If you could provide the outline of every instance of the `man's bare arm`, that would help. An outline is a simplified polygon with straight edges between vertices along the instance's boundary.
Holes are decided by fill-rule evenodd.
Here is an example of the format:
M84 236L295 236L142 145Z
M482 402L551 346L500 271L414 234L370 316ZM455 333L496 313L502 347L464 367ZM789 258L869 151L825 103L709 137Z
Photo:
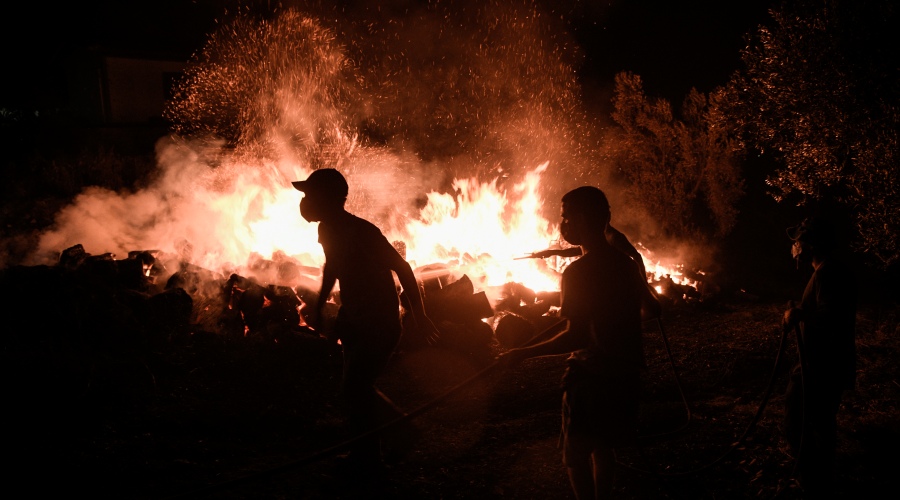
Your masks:
M418 282L408 262L392 247L388 254L390 261L390 268L396 273L403 291L409 303L410 309L417 326L430 345L436 343L439 338L439 332L425 311L424 302L419 289Z
M513 365L530 358L570 353L589 346L589 326L582 322L570 320L566 329L552 338L536 345L527 347L513 349L499 357L502 362Z
M323 268L322 281L316 305L313 311L314 316L307 320L317 331L321 326L322 311L337 281L336 276L326 261Z

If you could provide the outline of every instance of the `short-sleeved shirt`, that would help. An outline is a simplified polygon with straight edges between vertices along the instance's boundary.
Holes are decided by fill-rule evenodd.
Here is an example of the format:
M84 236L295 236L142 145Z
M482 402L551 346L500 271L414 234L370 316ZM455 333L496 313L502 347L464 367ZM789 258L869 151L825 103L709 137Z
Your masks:
M606 247L590 252L569 265L563 273L561 285L561 316L571 319L579 318L590 322L592 333L591 346L581 353L604 373L624 374L633 375L638 373L643 365L643 355L641 333L641 303L644 284L641 280L636 263L622 252L612 247Z
M390 265L397 251L375 225L346 211L340 218L318 224L319 242L323 248L328 268L334 272L339 284L341 307L338 314L338 320L346 323L396 331L400 330L399 301L396 284Z
M590 346L574 354L570 359L564 378L562 442L565 462L569 464L600 447L618 447L630 444L636 435L640 386L640 370L643 365L643 358L640 311L643 288L636 262L612 246L590 252L568 266L563 275L561 315L573 321L577 319L591 325Z

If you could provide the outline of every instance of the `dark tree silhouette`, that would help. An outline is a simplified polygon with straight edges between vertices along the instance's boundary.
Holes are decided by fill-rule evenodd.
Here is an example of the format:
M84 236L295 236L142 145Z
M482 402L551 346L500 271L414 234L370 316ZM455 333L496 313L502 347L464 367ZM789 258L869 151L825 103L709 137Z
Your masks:
M750 37L742 56L745 68L734 75L728 86L728 112L750 146L769 152L780 160L780 165L768 178L772 195L779 201L789 198L802 206L822 201L834 202L853 217L859 236L856 247L874 256L886 267L899 258L898 233L900 226L900 171L897 167L900 112L900 83L896 45L897 6L888 1L803 0L791 2L771 11L772 22L757 29Z
M726 234L733 228L737 214L736 204L744 192L739 169L740 146L730 134L720 107L723 94L720 88L708 96L694 89L690 91L681 108L681 119L674 117L670 102L661 98L648 98L644 93L640 76L624 71L616 76L612 118L618 126L608 141L610 158L626 187L629 197L659 223L664 237L685 236L702 241Z

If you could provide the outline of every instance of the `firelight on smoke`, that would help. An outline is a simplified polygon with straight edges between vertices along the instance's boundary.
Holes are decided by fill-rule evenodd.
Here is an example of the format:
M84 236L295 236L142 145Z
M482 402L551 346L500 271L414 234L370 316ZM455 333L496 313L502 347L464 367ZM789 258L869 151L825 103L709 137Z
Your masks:
M156 148L160 172L155 184L139 192L116 192L90 187L58 214L54 228L42 236L35 260L46 259L79 242L91 254L111 252L122 258L133 250L157 249L184 262L223 274L254 276L251 261L286 256L309 270L318 269L324 260L315 225L302 220L297 207L302 195L289 185L320 166L336 167L349 181L348 211L378 223L389 240L402 242L413 268L422 270L438 265L457 276L466 275L480 290L518 282L537 292L557 290L566 259L516 259L524 254L560 245L557 224L543 218L541 193L552 187L604 178L598 169L572 66L571 45L561 44L538 12L490 4L500 23L481 13L470 19L455 19L468 11L422 10L415 18L386 23L382 31L366 28L355 33L378 34L378 39L342 44L337 33L313 18L287 9L271 20L240 17L214 35L190 67L168 111L178 125L172 137L162 139ZM674 266L665 265L643 252L650 281L666 276L678 283L686 282ZM425 28L448 43L421 45L411 36ZM366 141L360 122L384 137L381 141ZM428 62L422 68L402 67L420 59ZM460 174L448 180L443 172L451 167ZM477 38L456 32L461 29L480 33Z

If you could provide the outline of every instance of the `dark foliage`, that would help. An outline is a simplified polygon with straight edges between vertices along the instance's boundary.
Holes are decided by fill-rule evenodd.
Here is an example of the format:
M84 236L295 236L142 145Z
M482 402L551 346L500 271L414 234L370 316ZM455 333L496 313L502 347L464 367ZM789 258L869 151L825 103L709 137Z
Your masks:
M640 76L624 71L616 76L612 118L618 126L607 139L609 159L626 188L630 204L642 208L658 225L663 238L687 238L707 242L730 233L737 219L737 204L743 194L743 182L740 172L740 150L736 141L725 122L721 107L722 92L717 91L707 96L694 89L686 96L677 118L668 100L647 97Z
M869 253L885 268L900 258L900 177L896 167L900 148L900 66L896 38L897 8L891 1L790 1L771 11L772 21L753 32L743 56L744 69L734 75L728 87L729 114L752 147L770 152L783 163L768 179L774 197L809 205L821 200L834 201L853 217L858 236L857 247Z

